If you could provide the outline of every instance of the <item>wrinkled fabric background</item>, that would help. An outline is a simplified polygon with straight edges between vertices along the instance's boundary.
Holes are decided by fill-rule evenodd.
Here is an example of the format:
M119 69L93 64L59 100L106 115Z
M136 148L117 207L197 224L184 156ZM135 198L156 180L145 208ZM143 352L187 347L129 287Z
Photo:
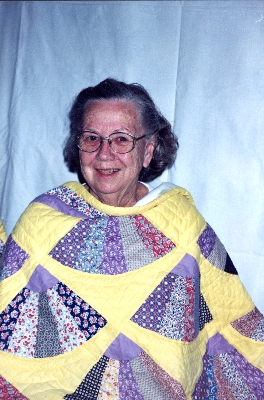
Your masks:
M62 150L68 129L67 115L76 94L85 87L96 84L107 77L143 84L151 94L157 105L173 125L181 143L176 164L170 171L166 171L154 184L169 181L188 189L194 197L197 207L219 236L237 267L240 277L259 309L264 313L264 265L263 246L264 198L263 194L264 168L263 162L264 134L264 1L242 1L32 1L0 2L0 84L1 92L0 125L1 138L0 153L0 167L1 215L6 229L9 234L21 213L31 200L43 192L69 180L76 180L76 176L68 172L63 160Z

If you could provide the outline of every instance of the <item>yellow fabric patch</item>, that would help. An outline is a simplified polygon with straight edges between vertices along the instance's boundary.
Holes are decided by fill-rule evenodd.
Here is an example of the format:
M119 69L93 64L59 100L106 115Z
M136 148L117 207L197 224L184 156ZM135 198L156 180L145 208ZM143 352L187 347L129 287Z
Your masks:
M14 239L22 249L26 251L29 255L38 259L41 265L41 257L46 256L60 239L62 237L66 235L81 219L69 216L55 210L47 205L36 202L30 204L25 213L22 214L12 233Z

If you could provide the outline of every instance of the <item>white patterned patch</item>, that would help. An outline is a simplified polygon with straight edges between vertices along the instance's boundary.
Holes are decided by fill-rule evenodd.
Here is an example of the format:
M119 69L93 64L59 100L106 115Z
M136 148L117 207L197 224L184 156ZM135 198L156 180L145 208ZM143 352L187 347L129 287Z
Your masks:
M48 301L58 330L60 344L62 353L68 352L78 347L84 343L86 339L83 333L79 330L78 326L73 317L70 313L70 309L67 307L65 305L62 298L58 294L56 290L55 291L56 286L47 290Z
M109 360L103 375L102 381L98 395L97 400L120 400L119 393L118 377L119 373L120 363L118 360L110 359Z
M264 318L263 318L258 325L251 337L251 339L258 341L264 342Z

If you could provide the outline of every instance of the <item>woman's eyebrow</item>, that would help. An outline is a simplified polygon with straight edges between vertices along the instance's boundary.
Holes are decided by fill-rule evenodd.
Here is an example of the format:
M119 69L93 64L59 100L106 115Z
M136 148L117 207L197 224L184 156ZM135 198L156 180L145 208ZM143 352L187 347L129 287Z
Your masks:
M127 128L123 127L116 129L112 132L115 133L119 133L125 131L129 132L131 131Z
M89 132L99 134L96 130L91 129L87 128L85 128L84 127L83 132Z

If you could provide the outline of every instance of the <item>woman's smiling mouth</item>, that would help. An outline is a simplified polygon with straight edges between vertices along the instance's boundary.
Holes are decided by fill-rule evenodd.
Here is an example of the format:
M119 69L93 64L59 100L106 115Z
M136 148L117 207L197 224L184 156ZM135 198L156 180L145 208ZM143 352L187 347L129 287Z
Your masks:
M98 169L96 170L102 174L106 175L110 175L111 174L119 171L119 169Z

